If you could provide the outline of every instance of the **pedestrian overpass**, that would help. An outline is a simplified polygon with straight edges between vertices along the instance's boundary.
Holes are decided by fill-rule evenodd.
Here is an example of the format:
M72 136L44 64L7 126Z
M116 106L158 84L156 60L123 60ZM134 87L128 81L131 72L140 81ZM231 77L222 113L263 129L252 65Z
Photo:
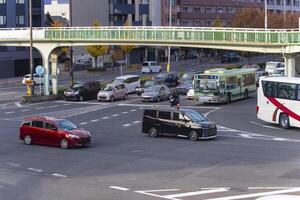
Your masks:
M280 53L285 57L286 67L286 72L287 76L295 76L296 72L296 64L300 65L300 37L300 30L266 29L249 29L227 28L209 28L205 27L201 28L185 27L62 27L58 28L33 28L33 46L41 53L45 70L45 80L49 80L49 68L50 64L49 60L52 56L52 63L56 63L57 56L53 56L55 48L67 46L80 46L97 45L101 44L106 45L132 45L155 46L169 46L182 47L205 48L229 50L268 53ZM15 29L0 29L0 46L30 46L30 32L29 28L17 28ZM52 65L51 75L54 79L53 84L53 94L57 93L56 69ZM44 89L45 94L49 94L49 82L45 81Z

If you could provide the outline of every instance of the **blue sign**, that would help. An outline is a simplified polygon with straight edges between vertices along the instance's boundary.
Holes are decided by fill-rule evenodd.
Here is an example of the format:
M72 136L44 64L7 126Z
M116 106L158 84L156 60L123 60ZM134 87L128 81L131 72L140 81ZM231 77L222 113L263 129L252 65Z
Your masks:
M39 67L38 65L35 69L36 74L40 76L43 76L44 72L44 68L43 67L39 65Z

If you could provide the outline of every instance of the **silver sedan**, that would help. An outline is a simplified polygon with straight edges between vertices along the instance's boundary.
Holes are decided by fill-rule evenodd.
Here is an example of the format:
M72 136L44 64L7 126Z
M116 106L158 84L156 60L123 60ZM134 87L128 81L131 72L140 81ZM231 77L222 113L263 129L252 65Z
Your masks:
M141 96L142 101L155 101L160 102L162 100L166 100L170 99L171 95L171 92L169 88L165 85L154 85L156 86L152 86L146 89L144 93Z

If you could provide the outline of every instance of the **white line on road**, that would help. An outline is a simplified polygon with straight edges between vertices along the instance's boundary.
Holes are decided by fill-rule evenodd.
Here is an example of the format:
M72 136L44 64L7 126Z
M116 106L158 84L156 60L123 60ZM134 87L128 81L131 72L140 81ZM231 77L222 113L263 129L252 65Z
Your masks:
M127 114L129 112L125 111L123 112L121 113L123 114Z
M49 108L55 108L59 106L57 105L52 105L54 106L49 106Z
M137 104L130 104L120 103L122 104L118 104L118 106L125 106L140 107L166 107L170 108L170 105L153 105ZM187 108L202 109L219 109L222 107L218 107L202 106L181 106L181 108Z
M241 199L257 197L265 196L269 195L282 194L288 193L299 192L300 190L300 188L290 188L292 189L287 189L275 191L266 192L256 193L242 195L230 196L217 198L209 199L206 200L230 200Z
M229 191L225 188L220 188L216 189L212 189L199 191L193 192L182 193L170 195L161 196L164 198L172 200L180 200L176 198L181 197L194 196L198 195L214 193L224 192Z
M139 121L134 121L133 124L137 124L141 122Z
M8 162L4 163L6 164L14 167L20 167L21 165L16 163Z
M273 138L273 140L278 141L288 141L290 139L284 138Z
M0 96L9 95L18 93L16 92L8 92L6 93L0 93Z
M43 170L32 168L28 168L28 170L40 173L44 171Z
M130 110L130 112L134 112L138 110L135 109L131 109L133 110Z
M271 190L277 190L275 189L279 190L283 189L287 189L296 188L294 187L248 187L249 190L261 190L259 189L264 190L270 189Z
M85 122L81 122L83 123L80 123L80 125L87 125L89 123Z
M204 117L206 117L210 114L219 110L220 109L222 108L214 108L214 109L204 114Z
M140 191L136 191L134 192L138 193L151 196L163 198L163 196L156 194L151 193L154 192L166 192L177 191L181 189L162 189L160 190L148 190Z
M113 117L119 116L119 114L112 114L114 115L110 115Z
M20 102L15 102L15 105L18 107L22 107L22 106Z
M40 107L36 108L36 110L41 110L46 108L44 107Z
M127 191L131 189L128 188L116 186L110 186L111 189L121 190L122 191Z
M21 112L27 112L31 110L28 109L23 109L25 110L21 110Z
M70 106L72 104L63 104L63 106Z
M143 107L138 108L141 110L142 110L145 108Z
M109 119L111 117L102 117L101 119L106 120L104 119Z
M254 137L252 137L248 134L237 134L244 138L250 138L248 139L252 138Z
M11 112L5 112L5 114L12 114L16 112L13 111L9 111Z
M275 129L280 130L282 129L279 128L270 126L261 124L256 122L250 121L249 123L253 124L267 128Z
M63 178L65 178L68 176L62 174L54 173L50 175Z
M100 119L98 119L91 120L91 123L98 122L99 120Z
M131 124L124 124L126 125L122 125L125 127L131 126Z

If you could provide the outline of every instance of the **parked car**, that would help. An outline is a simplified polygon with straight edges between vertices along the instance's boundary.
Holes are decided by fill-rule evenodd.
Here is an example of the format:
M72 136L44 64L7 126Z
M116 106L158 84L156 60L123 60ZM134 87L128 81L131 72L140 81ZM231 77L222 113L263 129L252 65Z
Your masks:
M43 85L45 81L44 80L44 76L41 76L41 77L36 74L35 75L34 73L33 78L34 85L41 85L39 84ZM31 80L31 74L28 74L24 75L24 76L22 80L22 84L25 85L26 85L26 81ZM51 79L49 76L49 82L51 85Z
M190 140L195 141L199 139L206 139L213 138L217 136L217 130L216 123L208 120L202 115L196 111L188 109L184 109L176 110L171 108L167 109L159 109L153 108L155 109L145 109L144 112L142 127L142 132L147 134L151 137L157 137L163 135L172 135L177 136L182 135L187 136Z
M104 100L105 101L110 101L112 102L116 100L122 99L126 100L128 96L128 92L127 85L125 84L108 84L104 89L98 92L97 99L100 101Z
M224 54L223 54L221 58L221 62L223 63L227 62L228 63L239 62L240 60L240 56L235 53L226 53Z
M122 83L127 84L128 92L128 93L132 93L136 92L136 88L142 87L141 86L140 80L138 75L123 75L125 76L121 76L116 78L115 79L112 83L113 84L120 84Z
M266 62L266 66L265 71L267 71L269 75L272 75L277 68L284 68L284 63L282 62Z
M25 119L22 123L20 129L20 133L19 138L24 141L24 143L28 145L33 144L39 144L59 146L64 149L72 147L82 146L89 145L91 141L91 133L83 129L64 119L60 119L47 117L31 117Z
M81 101L91 99L96 99L97 97L98 92L101 90L101 86L99 81L94 81L90 82L78 82L72 85L71 87L64 91L64 96L65 100L76 100Z
M187 72L183 74L180 78L180 82L183 82L187 80L193 80L194 78L194 74L195 76L196 72Z
M152 86L157 85L162 85L163 83L162 81L148 80L150 81L146 81L141 87L137 88L136 89L136 93L139 95L141 95L145 90L146 89Z
M285 67L280 67L282 68L276 68L272 74L272 76L284 76L285 74Z
M148 62L143 62L142 65L142 71L140 72L145 73L157 73L162 71L162 67L159 65L158 65L156 61L146 61Z
M169 88L165 85L155 85L148 88L147 88L141 96L142 101L153 101L160 102L162 100L166 100L170 99L171 95L171 92Z
M189 90L187 94L187 98L191 100L195 99L194 93L194 89L193 88L189 89Z
M180 95L186 95L191 88L193 88L193 80L185 80L185 81L180 83L176 88L176 92Z
M171 73L164 72L166 73L161 73L154 77L154 80L161 81L165 82L163 83L165 84L169 87L176 87L179 83L179 77L178 73L174 72L169 72Z

